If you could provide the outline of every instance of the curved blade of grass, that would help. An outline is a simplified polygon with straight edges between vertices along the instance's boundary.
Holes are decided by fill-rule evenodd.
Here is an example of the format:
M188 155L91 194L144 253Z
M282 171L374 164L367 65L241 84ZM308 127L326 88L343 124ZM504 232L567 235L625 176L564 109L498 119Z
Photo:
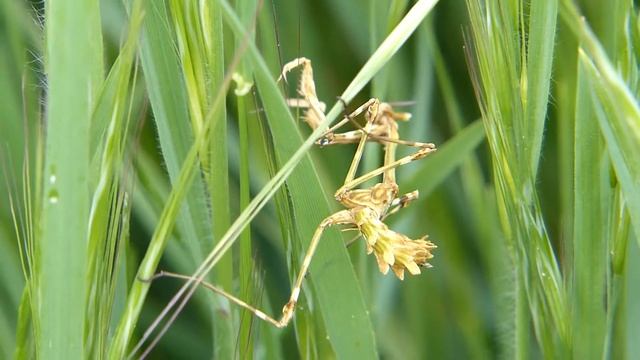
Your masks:
M618 72L595 35L572 1L562 0L561 14L568 25L581 42L580 60L584 63L591 80L598 96L605 107L607 118L599 117L601 130L604 134L613 163L627 201L633 226L636 230L640 228L640 165L636 160L635 155L640 144L640 108L634 95Z
M621 293L625 297L624 301L627 312L619 315L624 316L624 320L620 321L622 330L626 334L617 339L616 344L624 344L625 348L620 350L631 359L640 349L640 344L637 340L640 336L640 309L637 305L640 301L640 287L637 286L640 281L640 262L632 260L640 258L640 247L629 240L626 251L627 255L627 269L625 278L619 280L626 283L622 286L627 289ZM639 235L635 235L637 240ZM630 234L633 238L634 235Z

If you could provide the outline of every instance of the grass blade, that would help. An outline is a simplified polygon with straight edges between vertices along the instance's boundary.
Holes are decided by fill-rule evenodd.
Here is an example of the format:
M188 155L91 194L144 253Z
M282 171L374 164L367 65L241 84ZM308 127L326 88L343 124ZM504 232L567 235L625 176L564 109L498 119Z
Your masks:
M558 8L558 0L531 2L530 6L527 57L526 72L526 120L528 137L531 137L531 147L529 151L529 156L533 174L537 173L538 166L541 150L545 120L547 116L547 105L549 97L555 40L556 23Z
M574 358L602 358L605 319L605 281L606 257L601 256L607 252L605 223L600 220L604 205L601 201L602 197L600 188L602 168L600 159L602 151L600 135L597 119L591 109L592 104L591 91L585 78L586 74L583 67L579 65L575 129L575 193L573 255L573 289L574 293L573 318L574 335L573 352Z
M605 109L607 117L599 117L601 130L604 135L618 179L621 183L629 208L631 219L634 229L640 229L640 165L634 155L640 145L640 108L634 94L617 71L588 25L580 16L576 7L571 1L563 0L561 13L573 31L580 40L582 48L580 59L583 63L598 97Z
M545 225L535 184L538 153L532 153L531 149L539 149L542 133L536 124L531 131L530 115L536 114L536 122L544 121L545 114L541 109L532 109L528 99L529 73L537 74L533 80L541 84L542 91L549 80L537 76L550 74L547 68L550 58L539 61L536 69L528 69L527 46L528 35L525 31L524 20L526 16L523 2L498 2L468 1L473 32L475 59L470 59L476 91L484 121L491 152L501 220L504 232L518 268L517 295L526 295L537 339L545 356L566 356L570 344L567 305L558 263ZM529 325L518 321L516 331L520 335L518 343L524 344ZM554 34L545 30L540 33L548 36ZM533 102L539 106L546 108L546 103ZM530 132L537 132L538 137L534 137ZM549 40L540 38L546 45ZM542 11L536 17L546 12Z
M87 263L86 241L89 210L89 152L90 146L89 131L92 108L103 78L103 61L99 6L97 1L62 1L47 3L46 41L46 72L48 76L47 136L44 174L45 181L40 232L38 238L40 266L37 298L31 300L37 302L40 310L40 328L36 330L38 354L54 359L82 358L84 354L84 339L87 280L84 276Z

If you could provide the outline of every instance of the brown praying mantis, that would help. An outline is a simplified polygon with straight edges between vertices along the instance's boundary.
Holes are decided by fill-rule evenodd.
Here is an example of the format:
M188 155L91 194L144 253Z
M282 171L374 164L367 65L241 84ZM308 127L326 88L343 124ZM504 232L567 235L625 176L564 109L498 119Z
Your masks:
M328 130L318 142L319 145L344 144L357 144L357 148L343 185L333 195L345 208L325 218L318 226L314 233L291 291L289 301L284 305L281 316L277 319L216 286L202 281L203 286L225 297L239 306L248 310L261 319L279 328L287 326L293 316L304 279L324 230L330 226L345 225L359 232L365 239L368 253L375 255L380 270L384 275L391 269L401 281L404 277L405 269L412 275L420 274L420 267L432 267L427 261L433 257L431 252L436 246L425 237L415 240L411 239L405 235L391 230L382 220L407 205L418 197L418 190L400 196L395 174L396 168L422 158L435 151L435 145L430 143L412 142L399 139L397 122L409 120L410 113L395 112L391 105L372 98ZM305 109L304 120L315 130L324 119L325 106L317 97L311 62L305 58L298 58L284 65L280 78L286 78L287 73L298 67L303 67L298 90L302 98L288 100L289 105ZM358 177L356 173L366 145L370 141L383 144L385 153L383 166ZM363 113L367 124L355 130L336 134L337 130ZM410 155L398 159L394 158L398 143L414 147L418 150ZM382 174L382 181L368 188L357 188L362 184ZM160 272L153 278L166 277L190 279L188 276L166 272Z

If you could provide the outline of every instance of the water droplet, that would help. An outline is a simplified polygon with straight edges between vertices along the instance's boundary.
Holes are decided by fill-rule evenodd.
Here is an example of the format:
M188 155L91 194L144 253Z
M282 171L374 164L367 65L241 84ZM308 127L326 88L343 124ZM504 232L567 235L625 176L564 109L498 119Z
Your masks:
M57 204L59 201L59 194L57 190L58 189L53 188L49 190L48 197L49 203L53 204Z
M49 168L49 181L51 185L55 184L57 180L57 178L56 173L57 173L55 164L54 166L52 163Z

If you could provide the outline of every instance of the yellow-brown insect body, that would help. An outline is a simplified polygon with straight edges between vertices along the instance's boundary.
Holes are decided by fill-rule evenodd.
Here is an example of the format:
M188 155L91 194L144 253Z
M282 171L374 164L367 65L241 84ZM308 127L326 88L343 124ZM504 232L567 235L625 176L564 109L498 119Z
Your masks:
M347 208L367 207L373 209L381 217L386 214L393 201L396 197L398 192L398 188L396 184L379 183L368 189L359 189L336 193L336 200L338 201Z
M399 279L403 280L405 268L413 275L421 274L420 267L430 267L427 261L433 257L431 251L437 247L424 237L417 240L411 239L405 235L391 230L383 221L386 216L417 197L417 191L410 193L399 198L395 174L395 166L391 166L379 172L383 175L383 181L369 188L359 189L354 189L350 186L340 188L335 195L336 200L349 210L341 212L341 223L350 223L356 226L367 242L367 252L375 255L380 271L385 275L390 268ZM396 141L398 137L397 120L408 120L410 114L394 112L389 104L380 102L375 99L369 103L365 116L367 120L367 125L365 129L353 132L333 135L332 140L339 138L344 141L358 137L361 143L367 139L362 136L370 136L373 132L385 147L385 164L398 163L395 159ZM405 158L407 162L423 157L436 149L426 144L411 157ZM357 167L357 161L349 171L348 179L352 177Z
M433 257L431 250L437 248L434 244L426 240L427 236L417 240L411 239L405 235L392 230L382 221L388 210L393 198L387 197L387 194L395 194L398 190L391 189L387 184L381 183L375 185L373 189L378 188L380 197L372 196L369 200L369 205L348 206L354 223L362 234L366 241L368 254L374 253L380 270L385 275L390 268L401 281L404 277L404 269L408 270L413 276L421 273L419 267L430 267L427 261ZM353 199L349 199L348 205L355 205ZM382 192L386 188L387 192ZM372 190L372 195L376 194Z

